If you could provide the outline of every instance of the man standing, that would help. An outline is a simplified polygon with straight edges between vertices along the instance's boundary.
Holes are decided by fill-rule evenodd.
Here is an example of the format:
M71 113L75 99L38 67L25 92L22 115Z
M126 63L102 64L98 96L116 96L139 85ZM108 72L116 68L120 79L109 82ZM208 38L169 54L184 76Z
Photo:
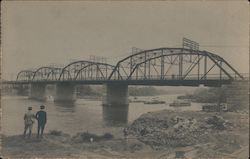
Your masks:
M36 117L35 116L31 111L32 111L32 107L28 107L28 111L29 112L25 113L24 118L24 123L25 127L24 128L24 132L23 136L25 139L26 135L26 132L29 128L29 133L28 138L30 138L32 131L32 129L34 121L31 119Z
M37 138L39 138L39 133L42 138L43 134L43 133L45 125L47 121L47 115L45 111L44 112L45 106L41 105L40 108L40 112L39 110L36 114L36 118L38 121L38 129ZM41 134L40 132L41 129Z

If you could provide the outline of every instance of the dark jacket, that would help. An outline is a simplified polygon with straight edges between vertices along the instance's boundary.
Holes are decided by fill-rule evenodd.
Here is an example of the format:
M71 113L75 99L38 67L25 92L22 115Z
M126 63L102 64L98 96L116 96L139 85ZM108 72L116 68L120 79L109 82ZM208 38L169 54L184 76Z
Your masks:
M38 124L46 124L47 120L47 115L45 111L40 110L40 112L39 110L36 114L36 119L38 120Z

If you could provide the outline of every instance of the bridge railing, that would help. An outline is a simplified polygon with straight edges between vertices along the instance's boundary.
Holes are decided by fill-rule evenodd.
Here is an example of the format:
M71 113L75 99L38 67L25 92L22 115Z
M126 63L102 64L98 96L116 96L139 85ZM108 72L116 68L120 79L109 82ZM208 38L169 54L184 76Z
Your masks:
M118 79L113 79L116 80L204 80L230 80L230 78L226 75L224 75L224 74L220 76L220 74L210 74L205 76L203 75L191 74L184 77L185 76L181 76L173 74L171 75L166 75L162 76L160 75L134 76L130 77L132 78L127 79L127 76L120 76L120 78ZM33 80L19 80L15 82L53 82L72 81L102 81L109 80L105 77L88 77L84 79L76 79L58 80L39 79ZM241 75L244 77L243 80L249 80L249 73L242 73ZM234 74L230 74L234 81L235 80L242 80L240 77Z
M173 74L171 75L165 75L163 76L159 75L141 76L132 77L127 80L230 80L230 79L227 75L213 74L207 75L205 76L203 75L191 74L184 77L185 76L181 76ZM247 73L243 73L245 74L241 74L244 78L244 80L248 80L249 78L249 74ZM233 78L233 80L243 80L237 76L238 75L232 74L231 75ZM128 77L125 76L121 76L119 80L124 80Z

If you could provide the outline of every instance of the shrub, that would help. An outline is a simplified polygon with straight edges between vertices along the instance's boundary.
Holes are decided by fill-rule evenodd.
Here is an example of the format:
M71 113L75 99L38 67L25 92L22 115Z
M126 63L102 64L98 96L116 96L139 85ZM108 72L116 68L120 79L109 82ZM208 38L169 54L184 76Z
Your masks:
M113 135L109 133L106 133L102 136L101 136L104 140L108 140L113 139Z

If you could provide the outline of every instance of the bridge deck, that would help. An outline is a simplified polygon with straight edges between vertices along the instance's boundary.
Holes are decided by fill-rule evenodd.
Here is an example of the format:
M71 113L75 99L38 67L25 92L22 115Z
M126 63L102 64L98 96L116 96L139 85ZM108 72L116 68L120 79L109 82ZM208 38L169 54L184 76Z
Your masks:
M5 84L37 84L41 83L46 84L68 83L72 83L78 85L85 84L92 85L111 84L116 84L135 85L146 85L165 86L197 86L201 85L210 86L220 86L224 84L229 84L233 81L231 80L206 80L149 80L145 79L143 80L85 80L79 81L72 80L62 81L6 81L2 83Z

